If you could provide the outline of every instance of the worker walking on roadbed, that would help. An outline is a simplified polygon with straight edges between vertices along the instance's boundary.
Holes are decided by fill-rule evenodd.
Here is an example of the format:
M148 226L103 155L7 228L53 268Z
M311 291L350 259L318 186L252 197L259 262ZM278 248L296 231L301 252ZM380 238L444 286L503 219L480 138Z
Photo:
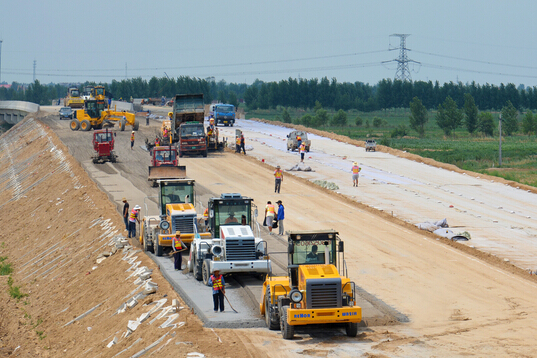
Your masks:
M276 168L275 172L274 170L275 184L275 193L280 193L281 184L283 180L283 171L281 170L279 164Z
M139 215L141 208L139 205L136 205L131 212L129 219L129 227L128 238L135 238L136 236L136 222L140 223L139 219Z
M241 141L240 136L236 136L236 153L239 153L240 155L240 147Z
M133 150L134 143L135 139L135 131L133 131L132 130L130 139L131 143L131 150Z
M359 167L357 162L354 162L353 165L352 169L352 173L353 187L358 187L359 175L360 170L361 172L361 168Z
M181 270L182 268L182 255L181 251L184 249L182 241L180 237L180 231L176 231L175 236L172 240L172 246L174 258L174 267L176 271Z
M301 159L301 162L305 161L304 160L304 156L306 151L306 147L305 143L301 143L301 145L299 147L299 151Z
M241 150L242 150L244 155L246 155L245 148L245 139L243 134L241 132L240 142L239 155Z
M283 236L284 234L284 224L283 222L285 218L284 208L283 204L281 200L279 200L276 202L278 205L277 217L278 223L279 231L278 235Z
M125 222L126 231L129 231L129 204L126 198L124 196L122 199L123 204L124 203L123 210L124 224Z
M213 296L214 310L215 314L220 308L220 312L223 313L225 308L224 306L225 284L224 277L220 273L219 269L215 269L210 277L208 284L212 286Z
M270 202L272 201L268 201L265 210L266 224L268 227L269 231L269 235L272 235L272 231L273 227L272 227L275 214L275 210L274 205Z

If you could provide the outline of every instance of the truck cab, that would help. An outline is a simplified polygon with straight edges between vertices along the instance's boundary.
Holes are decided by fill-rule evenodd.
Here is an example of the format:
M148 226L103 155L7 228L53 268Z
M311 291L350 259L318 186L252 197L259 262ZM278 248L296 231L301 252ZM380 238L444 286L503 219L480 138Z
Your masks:
M213 104L211 108L210 114L215 118L215 125L221 124L225 126L233 126L235 122L236 117L235 106L228 104Z
M269 276L264 283L262 291L262 299L260 303L260 313L265 316L266 323L269 329L281 329L282 335L286 339L291 339L294 335L294 327L298 325L321 324L344 324L348 336L353 337L357 336L358 324L362 318L361 307L356 306L356 294L355 285L347 276L345 261L343 256L344 246L336 231L332 230L322 231L293 231L288 234L288 276Z

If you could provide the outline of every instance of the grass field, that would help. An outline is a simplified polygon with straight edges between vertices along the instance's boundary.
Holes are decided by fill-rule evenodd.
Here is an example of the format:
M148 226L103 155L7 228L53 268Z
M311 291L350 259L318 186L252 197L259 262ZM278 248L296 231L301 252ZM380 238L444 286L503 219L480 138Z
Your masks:
M508 137L504 135L502 139L502 166L499 165L499 139L497 127L494 133L494 137L486 137L480 134L469 135L464 126L456 130L448 138L436 124L435 116L437 111L429 111L429 119L426 129L426 134L424 138L419 138L414 130L410 129L409 121L410 109L396 109L392 110L365 113L354 111L347 111L347 126L335 127L329 125L315 128L347 136L353 139L362 140L373 138L380 144L439 161L455 165L462 169L497 176L502 178L537 187L537 137L518 134ZM267 120L277 120L282 121L282 109L249 111L246 114L246 118L263 118ZM313 111L309 111L290 109L289 113L293 123L299 124L302 116L306 114L315 115ZM402 137L398 136L392 138L392 133L402 126L406 126L406 135ZM498 113L493 113L497 126ZM357 125L357 118L361 119L361 125ZM329 117L333 116L335 112L329 112ZM519 113L519 121L523 118Z

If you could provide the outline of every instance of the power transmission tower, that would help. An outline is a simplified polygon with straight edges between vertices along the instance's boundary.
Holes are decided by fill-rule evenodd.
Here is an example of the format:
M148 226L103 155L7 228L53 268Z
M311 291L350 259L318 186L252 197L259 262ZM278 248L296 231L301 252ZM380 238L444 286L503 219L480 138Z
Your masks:
M34 60L33 63L33 82L35 82L36 78L36 60Z
M0 83L2 83L1 78L1 50L2 42L4 41L0 40Z
M395 50L399 49L399 58L395 59L391 61L384 61L386 62L390 62L394 61L398 63L398 64L395 76L395 80L408 81L412 81L408 64L411 62L415 63L420 64L419 62L408 59L407 53L408 49L406 47L406 38L411 34L393 34L389 36L400 37L400 46L392 50Z

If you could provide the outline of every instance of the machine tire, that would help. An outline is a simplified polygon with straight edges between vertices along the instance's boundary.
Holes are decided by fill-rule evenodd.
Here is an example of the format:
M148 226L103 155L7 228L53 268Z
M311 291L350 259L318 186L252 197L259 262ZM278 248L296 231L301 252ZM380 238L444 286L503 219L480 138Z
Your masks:
M289 340L293 338L294 336L294 326L290 325L287 322L287 318L288 312L287 310L288 306L284 306L282 310L282 314L280 316L280 327L283 338Z
M159 257L163 255L163 246L161 246L158 242L158 237L156 241L154 244L155 247L156 245L155 251L155 255Z
M267 288L266 294L265 297L265 321L268 329L271 330L276 330L279 328L279 324L274 314L271 314L270 305L270 288Z
M154 253L154 249L152 243L150 244L149 240L147 239L147 235L144 235L143 238L143 247L144 251L149 252L150 252Z
M138 131L139 127L139 121L137 120L135 120L133 125L133 129L134 131Z
M76 131L79 130L80 126L80 122L77 120L71 120L70 125L70 127L72 131Z
M92 160L94 164L96 164L100 161L96 158L92 158L94 159Z
M120 122L120 131L124 131L125 129L126 121L122 120Z
M180 149L179 151L179 157L182 158L183 157L183 153Z
M82 120L80 123L80 129L83 131L90 131L92 127L89 121L87 120Z
M348 337L355 337L357 336L358 328L358 323L354 323L348 322L350 323L346 323L345 329Z
M206 149L202 154L203 157L206 158L208 154L208 149Z
M207 286L209 285L209 281L211 273L210 272L210 260L208 259L206 259L203 261L202 270L203 283Z
M198 281L202 281L202 262L197 262L200 261L195 258L195 253L193 253L194 257L193 268L193 274L194 278Z

